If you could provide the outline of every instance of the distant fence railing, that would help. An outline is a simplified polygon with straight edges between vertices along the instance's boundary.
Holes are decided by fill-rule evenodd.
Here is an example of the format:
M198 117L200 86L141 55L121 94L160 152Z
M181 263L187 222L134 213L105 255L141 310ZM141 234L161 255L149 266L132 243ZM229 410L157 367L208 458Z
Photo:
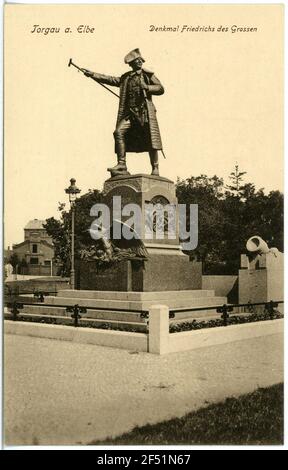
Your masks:
M36 289L32 291L28 291L20 292L19 290L7 291L4 294L4 302L6 303L10 303L15 300L20 299L21 302L23 298L23 296L34 296L25 303L29 304L33 304L37 301L41 302L42 304L44 301L46 296L57 295L58 291L50 291L36 290Z
M233 312L237 308L247 308L248 310L247 314L254 313L254 307L264 306L264 309L270 316L272 320L275 316L276 310L279 304L284 304L284 300L276 301L271 300L268 302L263 302L251 303L251 302L239 304L225 304L212 306L189 308L190 307L180 308L175 308L169 309L169 318L174 320L176 312L177 313L209 311L215 311L220 314L223 321L223 326L228 326L228 320L230 315L239 315L239 312Z

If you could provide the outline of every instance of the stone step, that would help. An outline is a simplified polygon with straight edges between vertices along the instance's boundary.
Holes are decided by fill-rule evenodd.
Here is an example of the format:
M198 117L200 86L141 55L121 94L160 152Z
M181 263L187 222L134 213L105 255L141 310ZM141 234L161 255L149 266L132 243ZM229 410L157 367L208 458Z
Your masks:
M208 311L204 311L200 312L191 312L191 316L188 316L184 318L176 317L170 321L173 325L174 324L180 323L179 324L189 321L187 322L192 322L193 320L204 321L214 320L221 319L221 313L217 313L216 311L212 310ZM248 316L247 315L248 312L244 312L240 313L236 311L236 308L233 315L229 314L229 318L231 318L236 315L240 317ZM200 315L200 313L204 313L204 315Z
M191 311L179 312L175 312L175 316L171 321L174 323L181 322L189 320L200 320L198 321L217 318L221 318L221 314L217 313L216 309L214 310L215 309L211 310Z
M81 324L86 319L92 322L95 327L99 327L103 326L103 323L109 323L109 329L129 328L133 331L138 332L147 332L147 324L143 320L138 322L136 318L132 319L133 320L129 319L125 321L125 320L106 318L96 317L98 318L89 317L85 314L81 314L81 319L79 319L79 325L81 328ZM63 310L61 315L57 313L51 313L51 307L46 307L46 312L37 313L31 310L29 305L29 307L26 311L26 309L21 310L20 315L27 316L33 314L33 316L42 318L46 315L53 316L57 316L58 320L62 318L65 321L71 317L71 313L68 313ZM71 327L73 322L71 318Z
M100 321L106 320L106 321L110 320L117 321L145 323L145 319L140 317L140 313L125 312L97 310L88 310L87 313L81 313L82 318L96 319ZM51 307L43 305L44 306L35 306L32 304L24 307L20 312L20 314L25 313L25 314L42 315L48 315L62 317L71 317L71 312L66 312L66 307ZM211 318L220 317L220 313L216 315L216 310L203 310L199 311L176 312L173 322L182 321L189 319L197 319L211 317Z
M204 290L201 289L197 290L168 291L150 292L131 292L103 291L81 290L60 290L56 297L63 298L80 298L100 300L113 300L138 301L153 300L160 301L168 299L173 299L177 296L181 296L181 298L186 298L188 299L213 297L215 295L214 290Z
M142 310L146 310L150 307L156 304L160 304L166 305L170 308L191 308L223 305L227 301L226 297L218 297L218 296L203 298L182 298L178 293L173 299L165 298L154 300L135 301L123 300L113 300L78 298L50 297L45 299L44 305L47 304L62 306L61 305L69 306L77 304L84 307L109 308L123 309L128 311L134 310L138 311Z
M140 317L141 313L123 312L104 310L88 310L87 313L81 313L81 316L83 319L88 318L100 320L108 320L128 322L145 323L145 319ZM22 309L21 309L20 313L27 313L41 315L49 315L56 316L71 317L71 312L66 312L66 307L49 307L44 304L40 306L36 306L31 304L26 306Z

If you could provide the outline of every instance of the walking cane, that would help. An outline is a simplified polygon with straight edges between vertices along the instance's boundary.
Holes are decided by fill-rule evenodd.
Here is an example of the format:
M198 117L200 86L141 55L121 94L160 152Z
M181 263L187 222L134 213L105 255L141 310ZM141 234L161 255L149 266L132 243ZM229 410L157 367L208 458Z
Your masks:
M68 67L73 66L77 69L83 73L85 73L85 69L81 68L80 67L73 63L72 58L70 58L68 65ZM96 80L95 80L96 82L107 90L118 98L120 98L119 95L118 95L106 86L105 85L101 83Z

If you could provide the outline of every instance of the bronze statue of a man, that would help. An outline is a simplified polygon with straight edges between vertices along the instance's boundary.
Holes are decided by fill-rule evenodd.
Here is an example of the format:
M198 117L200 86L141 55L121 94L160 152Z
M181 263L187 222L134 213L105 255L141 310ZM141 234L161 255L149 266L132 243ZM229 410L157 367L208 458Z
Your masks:
M142 65L145 62L138 48L128 53L124 58L124 62L130 66L132 70L124 74L120 77L114 77L92 72L86 69L82 69L86 76L94 80L103 84L120 87L120 97L116 128L114 132L115 146L115 150L118 160L117 165L112 168L108 168L112 176L129 174L127 170L126 159L126 152L143 152L148 151L152 168L152 175L159 175L158 150L162 150L162 145L160 133L156 115L156 109L152 101L152 95L161 95L165 92L163 86L153 73L143 68Z

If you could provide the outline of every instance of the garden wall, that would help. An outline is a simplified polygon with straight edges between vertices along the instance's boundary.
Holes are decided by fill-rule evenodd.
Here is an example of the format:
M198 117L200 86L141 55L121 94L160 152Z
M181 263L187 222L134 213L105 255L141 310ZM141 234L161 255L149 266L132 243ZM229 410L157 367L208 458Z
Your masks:
M207 290L214 290L216 296L227 297L228 303L238 303L238 275L202 275L202 289Z

